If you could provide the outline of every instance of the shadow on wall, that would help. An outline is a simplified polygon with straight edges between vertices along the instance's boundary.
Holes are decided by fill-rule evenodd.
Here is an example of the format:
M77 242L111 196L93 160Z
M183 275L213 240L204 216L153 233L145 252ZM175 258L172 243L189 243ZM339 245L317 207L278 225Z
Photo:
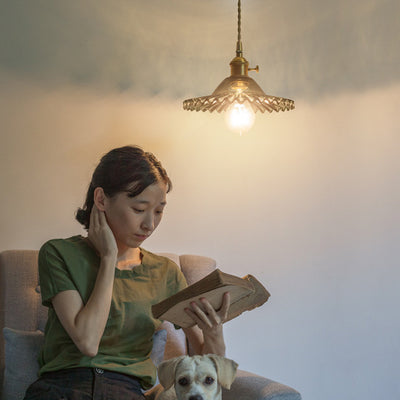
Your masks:
M223 78L229 74L229 62L235 53L236 31L236 4L232 1L215 2L208 0L197 2L173 0L167 4L161 0L151 2L116 0L110 2L103 0L91 0L84 2L55 2L43 0L34 2L4 2L0 15L0 68L52 85L70 83L100 90L116 92L133 92L149 96L161 93L178 98L188 95L208 95ZM286 97L310 99L337 92L369 89L400 81L400 52L398 48L400 3L396 0L341 0L329 3L316 0L292 0L281 2L256 0L242 4L242 33L245 56L251 64L259 64L262 69L256 80L268 93Z

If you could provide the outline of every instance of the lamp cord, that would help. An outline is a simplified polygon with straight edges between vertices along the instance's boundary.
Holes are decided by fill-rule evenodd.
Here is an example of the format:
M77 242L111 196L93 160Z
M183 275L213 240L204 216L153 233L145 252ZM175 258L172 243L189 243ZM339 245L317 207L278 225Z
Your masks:
M236 49L236 53L237 57L242 57L243 49L242 51L241 34L241 0L238 0L238 36Z
M238 41L241 41L241 0L238 0Z

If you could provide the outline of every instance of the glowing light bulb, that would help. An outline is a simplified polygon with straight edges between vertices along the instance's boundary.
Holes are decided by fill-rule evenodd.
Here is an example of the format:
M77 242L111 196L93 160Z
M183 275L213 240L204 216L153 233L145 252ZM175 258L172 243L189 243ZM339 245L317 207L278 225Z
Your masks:
M231 105L226 112L226 121L230 129L237 132L241 134L250 130L254 123L255 118L255 114L250 105L247 101L242 104L236 102Z

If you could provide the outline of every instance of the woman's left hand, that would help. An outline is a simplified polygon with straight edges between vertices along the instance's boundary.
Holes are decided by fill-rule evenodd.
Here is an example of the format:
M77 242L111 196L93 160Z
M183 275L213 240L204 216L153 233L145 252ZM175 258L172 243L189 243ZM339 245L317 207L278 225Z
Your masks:
M204 336L204 340L207 341L207 339L215 340L222 339L222 327L224 322L226 322L230 305L230 293L226 292L223 297L223 302L221 308L217 311L212 306L206 298L200 298L200 305L195 302L191 302L191 308L186 308L185 311L189 315L202 331Z

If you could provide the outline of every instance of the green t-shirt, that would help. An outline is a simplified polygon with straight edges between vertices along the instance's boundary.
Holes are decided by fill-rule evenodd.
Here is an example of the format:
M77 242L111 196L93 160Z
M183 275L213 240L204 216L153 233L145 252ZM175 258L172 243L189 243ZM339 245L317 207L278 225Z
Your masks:
M40 373L78 367L97 367L134 376L140 379L144 390L154 385L156 377L156 369L150 358L153 334L161 322L152 316L151 306L177 292L187 286L184 276L178 266L166 257L159 256L142 249L142 264L130 270L115 269L115 276L111 307L108 319L97 355L93 357L84 356L75 345L61 324L54 310L51 300L57 293L67 290L78 290L84 303L88 301L94 286L100 263L100 259L96 252L82 236L75 236L67 239L55 239L44 244L39 253L39 269L42 303L49 308L48 319L45 330L45 342L39 358Z

